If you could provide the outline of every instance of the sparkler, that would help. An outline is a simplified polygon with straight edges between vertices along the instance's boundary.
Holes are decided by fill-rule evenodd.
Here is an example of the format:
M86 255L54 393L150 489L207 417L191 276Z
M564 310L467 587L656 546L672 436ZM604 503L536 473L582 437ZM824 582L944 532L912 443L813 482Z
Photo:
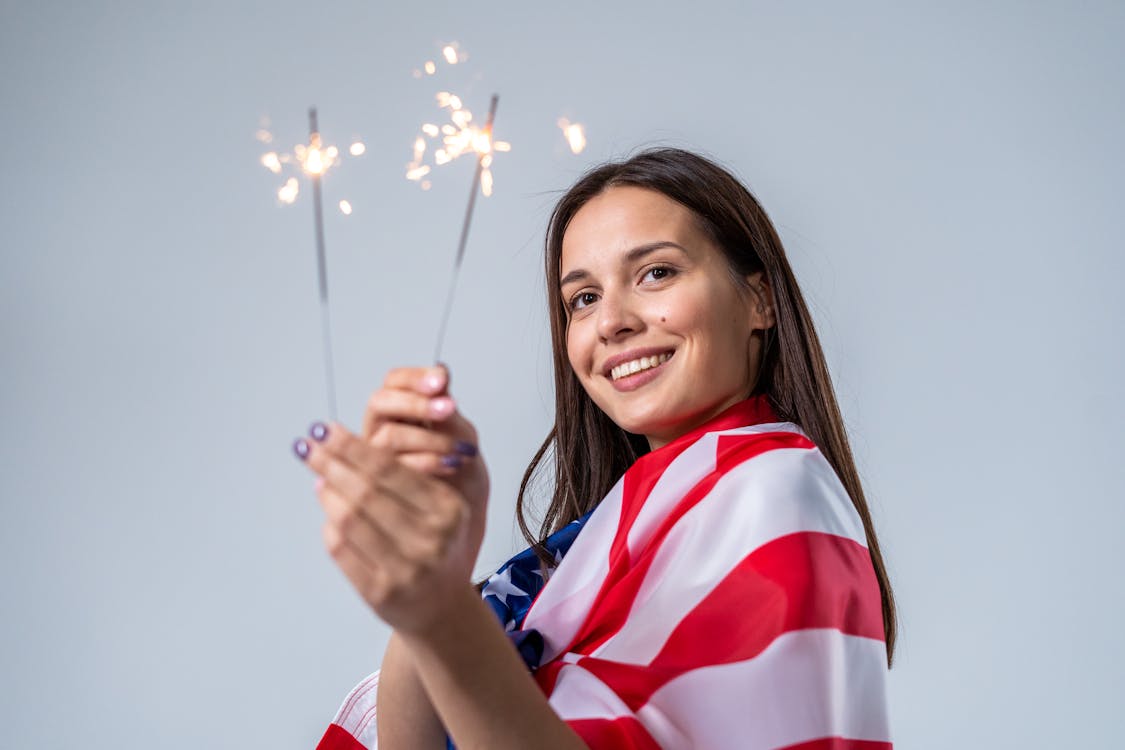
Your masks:
M324 146L319 132L316 108L309 108L309 143L296 145L291 153L267 152L260 157L261 164L276 175L295 166L310 179L312 190L322 324L327 398L331 417L337 419L335 385L327 281L322 186L323 175L342 160L342 156L336 146ZM290 176L277 191L278 203L289 205L295 202L300 191L300 182L297 176ZM263 126L254 136L261 142L268 145L275 140L268 128L268 122L263 121ZM355 158L366 152L365 144L356 139L347 150ZM338 205L343 215L351 215L353 208L349 201L341 200Z
M471 139L470 145L478 156L469 198L462 226L453 268L435 348L434 362L440 362L442 346L451 311L454 294L466 247L472 217L478 192L484 192L487 196L491 191L491 179L485 180L491 160L493 147L492 138L492 130L499 97L494 94L491 98L489 111L485 127Z
M296 154L301 166L311 179L313 194L315 233L318 265L319 291L322 317L326 386L330 414L333 420L337 421L336 399L328 297L321 180L323 173L335 162L337 154L335 147L323 148L318 126L316 107L311 107L309 111L309 146L305 148L297 147Z

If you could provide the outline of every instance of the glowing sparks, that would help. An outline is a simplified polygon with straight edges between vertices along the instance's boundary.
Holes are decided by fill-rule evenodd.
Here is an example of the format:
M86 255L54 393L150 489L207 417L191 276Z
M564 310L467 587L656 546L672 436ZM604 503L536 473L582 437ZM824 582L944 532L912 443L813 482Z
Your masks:
M456 43L452 43L443 47L442 52L444 58L447 63L451 65L455 65L462 61Z
M511 144L504 141L494 141L489 128L473 126L473 113L466 108L460 97L448 91L439 91L435 96L437 106L447 113L450 121L440 126L429 121L420 127L421 133L414 139L413 158L406 166L406 179L419 183L424 191L431 187L430 181L421 179L431 173L433 167L443 166L467 154L475 155L482 160L481 186L483 194L490 195L493 187L492 162L494 152L510 152ZM427 153L432 153L432 167L424 162ZM432 141L434 146L432 150L428 147Z
M277 195L279 202L286 204L293 204L297 197L299 192L299 183L296 177L290 177L282 187L278 190Z
M571 123L567 118L560 118L557 123L564 135L573 154L579 154L584 150L587 144L585 133L584 126L578 123Z
M316 177L323 175L328 169L338 163L339 150L334 146L324 147L319 133L315 133L311 136L309 145L298 144L293 151L301 167L308 175Z
M343 156L340 149L333 145L326 145L319 133L312 133L307 143L297 144L291 152L268 151L260 156L259 163L275 175L284 175L286 181L277 189L277 199L281 204L289 205L295 202L300 192L300 182L299 178L302 174L311 178L320 178L331 169L340 164ZM357 138L346 150L351 156L360 156L366 152L366 145ZM256 140L265 143L274 141L274 135L262 128L255 135ZM341 211L350 215L350 202L346 211L343 206L345 201L341 205ZM295 170L299 170L295 176L291 176Z
M282 165L279 156L276 152L268 152L262 155L261 160L261 164L275 174L279 174L282 169Z
M436 71L436 64L432 61L427 61L424 65L424 69L427 75L434 75Z
M341 200L339 203L339 208L341 212L345 215L351 215L353 210L352 206L350 202L346 200Z

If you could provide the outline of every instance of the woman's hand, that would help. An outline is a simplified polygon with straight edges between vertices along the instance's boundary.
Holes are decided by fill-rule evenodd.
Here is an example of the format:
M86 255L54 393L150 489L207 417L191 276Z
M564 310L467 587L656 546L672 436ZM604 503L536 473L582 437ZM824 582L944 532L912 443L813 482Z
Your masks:
M362 435L372 444L392 451L403 464L423 473L444 478L461 491L470 506L470 545L471 559L465 561L470 574L484 536L489 485L487 469L479 451L477 431L457 409L456 403L449 395L449 372L444 366L423 368L399 368L389 372L381 389L374 392L368 402L363 421Z
M313 441L298 440L296 451L319 477L316 491L327 516L324 532L325 544L343 572L376 613L396 629L408 632L426 629L443 616L442 605L455 599L448 593L467 586L483 534L488 477L475 445L476 433L445 393L447 378L443 369L393 370L383 387L371 397L364 423L364 435L354 435L340 424L315 424L310 431Z

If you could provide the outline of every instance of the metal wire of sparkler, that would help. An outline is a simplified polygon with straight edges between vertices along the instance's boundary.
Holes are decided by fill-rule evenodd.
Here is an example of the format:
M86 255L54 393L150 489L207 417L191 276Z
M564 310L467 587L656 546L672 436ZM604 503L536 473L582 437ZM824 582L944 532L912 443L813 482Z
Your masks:
M338 421L337 413L329 305L328 297L321 178L325 169L330 165L321 154L321 138L319 132L316 107L310 107L309 112L310 145L302 164L311 179L313 191L314 217L318 270L320 303L322 315L322 336L324 348L325 371L328 402L331 417L334 421Z
M478 156L469 198L458 243L457 250L435 348L434 361L440 363L443 342L448 324L457 283L466 247L472 217L478 192L482 190L482 175L485 169L486 159L490 159L491 148L478 149ZM487 138L487 143L491 145L491 137L498 101L498 95L492 94L489 111L484 131Z

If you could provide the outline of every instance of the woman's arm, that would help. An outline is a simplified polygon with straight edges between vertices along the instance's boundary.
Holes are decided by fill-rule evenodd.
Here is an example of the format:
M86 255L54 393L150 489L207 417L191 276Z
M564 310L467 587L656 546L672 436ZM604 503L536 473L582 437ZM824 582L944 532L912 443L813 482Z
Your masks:
M587 750L586 744L555 712L498 624L495 616L471 586L465 586L458 594L450 598L445 615L434 627L401 635L403 645L409 652L420 680L434 707L459 749L520 750L532 747L542 750Z
M412 658L398 634L393 633L389 642L382 663L377 696L378 714L377 729L379 746L385 750L395 750L399 748L444 750L446 736L445 731L420 680Z

